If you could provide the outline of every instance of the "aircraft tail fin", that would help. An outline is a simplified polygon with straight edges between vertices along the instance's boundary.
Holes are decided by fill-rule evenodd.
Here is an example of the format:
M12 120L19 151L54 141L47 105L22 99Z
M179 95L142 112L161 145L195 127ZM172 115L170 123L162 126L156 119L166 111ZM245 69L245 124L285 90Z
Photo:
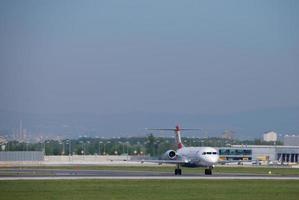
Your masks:
M146 129L149 130L156 130L169 131L173 131L175 132L175 136L178 149L180 149L184 147L184 144L182 143L181 136L181 131L184 130L184 131L187 130L201 130L199 129L181 129L179 125L176 125L175 129L165 129L161 128L155 129Z

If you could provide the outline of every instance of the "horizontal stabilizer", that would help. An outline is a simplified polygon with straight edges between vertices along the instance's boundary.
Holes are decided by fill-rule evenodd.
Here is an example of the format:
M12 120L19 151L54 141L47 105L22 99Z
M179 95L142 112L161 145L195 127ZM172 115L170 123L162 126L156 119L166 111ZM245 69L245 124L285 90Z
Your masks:
M177 129L173 128L172 129L164 128L146 128L146 130L154 130L169 131L177 131ZM200 129L193 129L187 128L183 128L178 130L183 130L185 131L188 130L186 131L191 130L202 130Z

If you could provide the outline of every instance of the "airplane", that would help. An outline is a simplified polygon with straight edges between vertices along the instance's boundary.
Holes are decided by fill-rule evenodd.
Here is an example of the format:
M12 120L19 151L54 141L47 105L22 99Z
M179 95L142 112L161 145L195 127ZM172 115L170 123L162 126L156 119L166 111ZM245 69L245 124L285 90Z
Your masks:
M215 148L209 147L185 147L181 140L181 130L199 130L197 129L181 129L178 124L174 129L146 129L149 130L172 131L174 131L178 150L169 150L165 152L162 156L163 160L144 160L141 162L149 162L161 164L177 164L174 173L176 175L181 175L182 173L181 166L190 167L205 167L205 175L212 175L212 170L218 161L219 157L218 152Z

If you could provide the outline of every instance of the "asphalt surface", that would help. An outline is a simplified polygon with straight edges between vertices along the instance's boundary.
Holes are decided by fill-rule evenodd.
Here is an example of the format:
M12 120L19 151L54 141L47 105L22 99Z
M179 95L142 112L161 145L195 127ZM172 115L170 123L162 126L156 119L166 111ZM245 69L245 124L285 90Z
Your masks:
M9 168L0 169L0 180L64 180L71 179L69 180L78 179L139 179L156 179L161 180L166 179L170 180L175 179L193 179L217 179L217 180L221 179L234 180L232 179L240 180L244 179L245 180L299 180L299 176L283 176L263 174L262 175L258 174L236 173L215 173L212 175L205 175L202 173L190 174L190 173L179 176L175 176L172 172L163 172L141 171L133 171L111 170L90 170L60 169L33 169Z

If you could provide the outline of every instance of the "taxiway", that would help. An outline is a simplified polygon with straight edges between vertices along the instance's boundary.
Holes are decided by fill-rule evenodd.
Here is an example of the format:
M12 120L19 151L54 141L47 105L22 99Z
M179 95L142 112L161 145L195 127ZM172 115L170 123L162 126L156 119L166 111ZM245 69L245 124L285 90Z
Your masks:
M182 180L195 180L200 179L223 180L227 179L228 180L299 180L299 176L283 176L264 174L233 173L215 173L211 176L197 173L197 174L186 173L180 176L176 176L169 172L143 171L133 171L111 170L83 170L69 169L65 170L61 169L33 169L8 168L6 169L0 169L0 180L64 180L87 179L122 179L131 180L135 179L146 180L175 180L173 179Z

